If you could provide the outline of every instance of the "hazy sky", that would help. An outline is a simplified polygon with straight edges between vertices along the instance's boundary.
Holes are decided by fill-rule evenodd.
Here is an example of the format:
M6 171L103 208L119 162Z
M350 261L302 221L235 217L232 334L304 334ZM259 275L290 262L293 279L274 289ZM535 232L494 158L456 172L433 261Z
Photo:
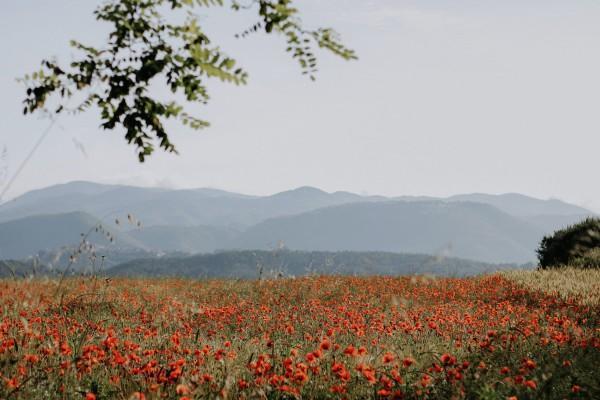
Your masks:
M544 198L556 197L600 211L600 3L596 0L469 0L409 1L399 0L301 0L297 2L307 26L331 25L339 31L345 42L359 53L358 62L345 62L327 54L320 55L321 70L314 84L303 77L294 62L288 59L282 39L260 36L239 40L232 37L251 21L226 11L198 11L217 41L249 71L250 83L242 88L213 82L210 86L212 98L209 106L194 106L189 110L213 123L210 129L198 132L174 125L172 135L181 152L180 156L158 153L144 164L138 164L134 148L126 145L120 133L100 130L97 114L62 117L6 196L12 197L31 189L73 180L80 180L177 187L214 187L254 194L267 194L307 184L329 191L341 190L384 195L448 195L467 192L518 192ZM49 122L21 114L23 89L14 79L38 68L40 59L53 56L68 63L74 53L68 46L69 38L97 44L103 41L107 27L94 21L92 11L100 1L61 0L18 0L0 5L0 151L6 147L6 156L0 164L11 176Z

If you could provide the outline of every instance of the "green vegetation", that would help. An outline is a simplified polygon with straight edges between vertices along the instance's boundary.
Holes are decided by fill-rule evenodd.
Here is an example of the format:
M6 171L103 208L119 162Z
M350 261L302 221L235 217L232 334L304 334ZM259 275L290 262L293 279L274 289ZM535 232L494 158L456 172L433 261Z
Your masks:
M40 253L40 256L26 262L4 261L6 267L0 271L0 277L55 276L59 275L100 274L107 276L217 278L251 279L319 275L399 275L430 274L440 276L461 276L474 275L493 271L503 268L518 268L514 263L502 266L457 258L444 258L420 254L404 254L381 252L357 252L293 251L281 249L275 251L253 250L238 251L234 250L203 254L189 255L174 252L161 256L157 253L125 249L113 250L108 247L97 250L94 255L84 252L72 259L76 249L66 248L61 252ZM31 266L34 259L39 265L36 269Z
M283 249L275 251L227 251L183 257L168 257L133 260L108 269L105 273L111 276L159 276L205 278L223 277L228 278L249 278L315 275L396 275L429 274L448 276L458 276L473 275L498 269L498 266L481 262L452 258L443 258L419 254L401 254L382 252L358 252L292 251Z
M600 267L600 258L599 254L600 244L600 218L588 218L583 221L563 229L557 231L552 235L543 238L537 251L539 263L540 267L544 269L571 265L583 268L595 268Z
M94 48L73 40L70 45L83 55L66 68L53 61L43 60L42 69L23 79L27 87L24 114L43 109L57 114L66 111L77 113L93 108L99 108L103 129L123 128L127 142L136 146L140 163L153 152L155 144L169 152L177 152L164 126L165 120L176 119L195 130L209 126L208 122L188 114L180 104L173 100L162 100L149 89L157 84L167 86L174 95L181 95L189 102L205 104L210 100L206 80L213 78L238 85L246 83L248 74L241 68L212 41L202 29L199 18L194 12L195 7L224 6L224 0L110 0L95 10L96 20L113 25L105 47ZM329 28L305 29L291 0L260 0L247 3L233 0L227 3L233 11L257 12L258 18L255 24L241 32L238 36L244 37L254 32L278 33L285 38L287 50L299 64L303 72L313 79L317 69L317 59L313 48L318 47L347 60L356 58L353 51L343 46L335 31ZM70 109L66 101L77 93L84 97L80 105ZM61 100L49 110L47 101L54 93ZM178 19L182 14L188 17L184 20ZM160 11L168 11L166 18Z

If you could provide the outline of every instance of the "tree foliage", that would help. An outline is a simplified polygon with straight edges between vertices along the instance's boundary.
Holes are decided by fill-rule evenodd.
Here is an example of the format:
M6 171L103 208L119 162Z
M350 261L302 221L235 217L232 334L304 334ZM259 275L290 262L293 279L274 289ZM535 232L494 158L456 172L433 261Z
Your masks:
M202 29L197 16L192 11L198 7L220 6L229 7L236 12L256 12L258 18L256 23L236 36L244 37L255 32L278 33L286 39L287 50L298 63L303 73L313 79L317 70L316 48L324 49L346 60L355 59L355 53L343 45L335 31L329 28L305 29L291 0L255 0L243 5L236 0L227 3L223 0L110 0L95 10L96 19L113 25L106 46L99 48L88 46L77 41L71 41L71 46L78 50L81 57L73 61L68 69L51 60L43 60L41 70L24 77L27 95L24 101L24 114L42 110L56 114L66 111L77 113L85 111L94 106L99 109L102 129L123 128L126 141L135 146L141 163L152 153L156 145L170 152L176 152L176 147L171 141L164 125L166 119L176 119L194 129L208 127L208 122L190 114L175 100L164 101L153 95L149 88L157 83L166 85L174 95L182 94L188 102L205 103L210 99L205 82L211 78L238 85L247 83L248 73L218 47ZM173 18L182 11L188 16L184 21L173 22L163 16L165 10ZM76 94L84 97L78 106L69 109L67 101ZM58 99L58 104L50 108L47 101L54 94Z
M543 238L537 251L540 268L549 268L570 265L582 267L595 267L597 262L590 262L595 256L600 248L600 218L588 218L580 222L555 232L551 235Z

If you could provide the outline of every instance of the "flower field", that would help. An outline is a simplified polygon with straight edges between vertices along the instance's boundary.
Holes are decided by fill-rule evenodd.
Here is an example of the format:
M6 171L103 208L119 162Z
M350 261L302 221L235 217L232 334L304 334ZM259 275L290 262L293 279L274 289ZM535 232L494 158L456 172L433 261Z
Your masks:
M534 290L502 274L461 279L437 279L421 277L315 277L261 281L157 279L86 279L0 281L0 399L134 399L257 398L261 399L364 398L589 399L600 398L600 309L596 303L587 303Z

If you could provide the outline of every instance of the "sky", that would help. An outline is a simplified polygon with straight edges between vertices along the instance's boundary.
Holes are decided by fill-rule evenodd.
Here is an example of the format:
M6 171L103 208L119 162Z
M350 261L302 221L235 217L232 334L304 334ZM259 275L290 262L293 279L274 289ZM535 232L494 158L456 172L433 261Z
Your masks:
M134 147L128 146L119 132L101 130L99 116L93 112L76 116L61 116L5 196L6 200L33 189L75 180L182 188L210 187L252 194L268 194L308 185L331 191L343 190L366 194L443 196L475 192L496 193L517 192L541 198L559 198L600 212L600 133L600 2L593 0L432 0L428 1L382 0L300 0L296 2L306 27L331 26L337 30L346 44L357 52L360 60L349 62L319 52L320 70L315 83L305 78L286 52L282 37L256 35L242 40L233 37L254 20L247 14L236 15L227 9L197 10L205 29L221 47L249 72L247 86L231 86L217 82L209 82L211 98L209 105L190 105L188 111L211 122L211 128L197 132L180 125L168 125L180 155L157 152L144 164L138 163ZM38 69L40 60L53 57L66 64L77 54L68 46L70 38L97 45L105 40L108 27L94 20L92 13L100 1L54 0L19 0L0 5L0 159L0 188L6 184L50 122L44 118L22 115L23 86L15 79Z

